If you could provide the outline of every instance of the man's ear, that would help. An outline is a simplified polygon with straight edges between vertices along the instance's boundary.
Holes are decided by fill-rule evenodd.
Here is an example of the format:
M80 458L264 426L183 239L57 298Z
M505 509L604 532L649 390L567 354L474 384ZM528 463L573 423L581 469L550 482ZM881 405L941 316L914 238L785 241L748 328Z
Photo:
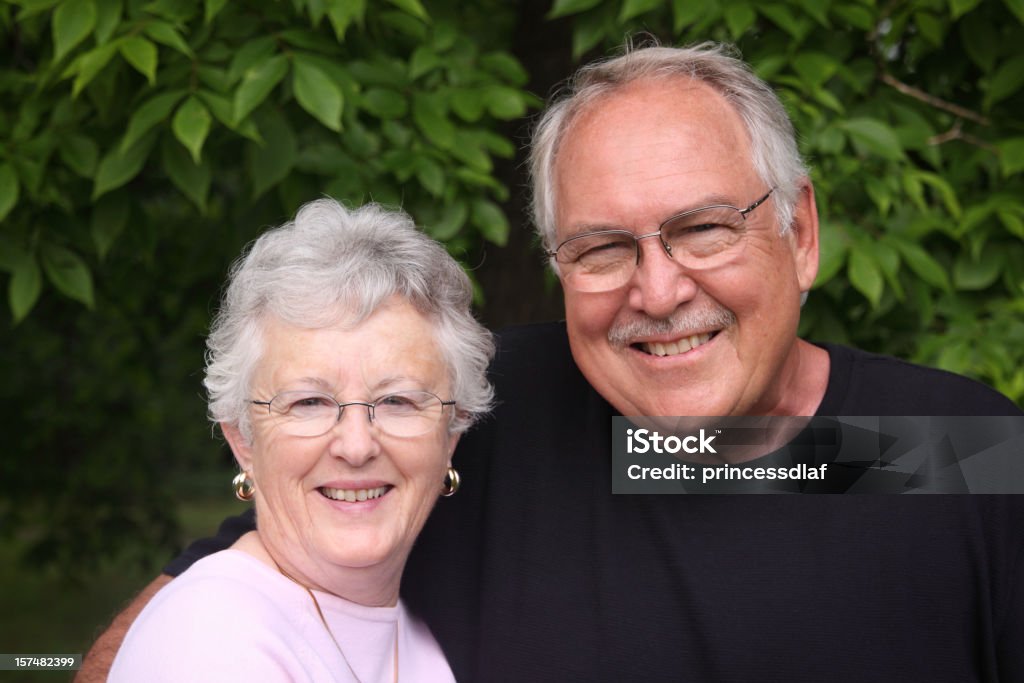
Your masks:
M795 205L790 237L793 241L795 269L800 290L805 293L810 290L816 278L819 265L819 225L813 186L809 178L804 178L800 185L798 198Z
M246 472L252 472L252 453L251 444L244 437L241 433L237 425L221 422L220 425L222 431L229 444L240 469Z

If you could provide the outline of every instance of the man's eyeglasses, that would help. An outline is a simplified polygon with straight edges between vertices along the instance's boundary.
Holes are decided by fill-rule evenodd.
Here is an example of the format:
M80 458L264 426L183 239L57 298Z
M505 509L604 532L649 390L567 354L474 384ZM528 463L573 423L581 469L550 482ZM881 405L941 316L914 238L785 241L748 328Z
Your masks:
M371 402L356 401L341 403L328 394L312 391L286 391L278 394L268 401L250 400L255 405L266 406L270 415L278 419L280 428L289 435L301 437L316 437L328 433L340 419L346 406L366 406L370 421L383 433L398 437L415 437L429 432L441 420L445 406L454 406L456 401L444 401L433 394L425 391L402 391L380 397Z
M667 256L688 268L697 270L715 267L729 262L742 251L747 230L746 217L769 198L773 190L769 190L765 195L744 209L726 205L713 205L684 212L673 216L664 221L655 232L639 235L626 230L602 230L573 236L559 244L555 251L549 251L548 255L555 258L567 285L580 292L602 292L618 288L628 282L639 265L640 257L639 240L657 236Z

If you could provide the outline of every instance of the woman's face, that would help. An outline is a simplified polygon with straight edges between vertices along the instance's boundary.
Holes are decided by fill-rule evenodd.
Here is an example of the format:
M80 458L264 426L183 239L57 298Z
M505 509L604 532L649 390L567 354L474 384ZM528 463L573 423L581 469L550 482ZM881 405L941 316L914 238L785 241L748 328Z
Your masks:
M448 433L449 406L434 428L421 436L401 438L384 434L369 420L366 406L346 406L341 419L322 437L298 437L287 434L280 417L270 415L265 405L249 408L253 424L253 440L247 445L234 427L223 426L241 467L251 473L256 488L255 501L260 538L282 568L307 585L327 590L348 569L380 569L389 580L399 577L409 551L439 495L457 436ZM446 401L452 399L447 370L435 341L432 325L408 303L394 298L359 325L346 330L344 324L320 329L301 329L272 318L263 322L263 355L255 370L250 399L267 401L283 391L300 390L323 392L343 403L353 401L372 402L383 395L410 390L427 391ZM351 503L343 499L350 490L358 498L364 490L371 496Z

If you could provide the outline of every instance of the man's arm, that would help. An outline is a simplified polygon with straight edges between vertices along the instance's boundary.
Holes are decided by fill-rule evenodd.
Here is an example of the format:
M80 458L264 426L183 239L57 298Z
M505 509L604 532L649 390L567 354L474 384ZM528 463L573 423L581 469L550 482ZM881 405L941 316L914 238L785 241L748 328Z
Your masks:
M109 626L96 641L85 656L82 667L74 679L76 683L102 683L106 681L108 672L128 630L138 615L158 591L174 578L163 573L145 587L124 610L117 615Z
M220 525L216 536L193 542L185 551L166 566L163 573L142 590L122 612L116 616L106 631L102 633L86 655L81 669L75 679L76 683L101 683L106 680L110 668L124 638L135 619L156 593L176 576L187 569L191 564L205 556L229 547L240 537L255 528L255 511L251 508L240 515L228 518Z

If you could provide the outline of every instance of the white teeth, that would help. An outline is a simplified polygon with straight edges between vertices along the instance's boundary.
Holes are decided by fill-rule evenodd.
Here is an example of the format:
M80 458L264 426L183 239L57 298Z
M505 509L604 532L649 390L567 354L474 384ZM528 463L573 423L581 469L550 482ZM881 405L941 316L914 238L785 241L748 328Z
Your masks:
M641 344L641 348L649 354L663 357L669 355L675 355L684 353L705 344L711 339L712 335L708 333L685 337L674 342L663 343L657 342L647 342Z
M369 489L337 489L322 487L318 490L325 496L334 500L349 502L359 502L377 498L385 494L390 487L383 486Z

